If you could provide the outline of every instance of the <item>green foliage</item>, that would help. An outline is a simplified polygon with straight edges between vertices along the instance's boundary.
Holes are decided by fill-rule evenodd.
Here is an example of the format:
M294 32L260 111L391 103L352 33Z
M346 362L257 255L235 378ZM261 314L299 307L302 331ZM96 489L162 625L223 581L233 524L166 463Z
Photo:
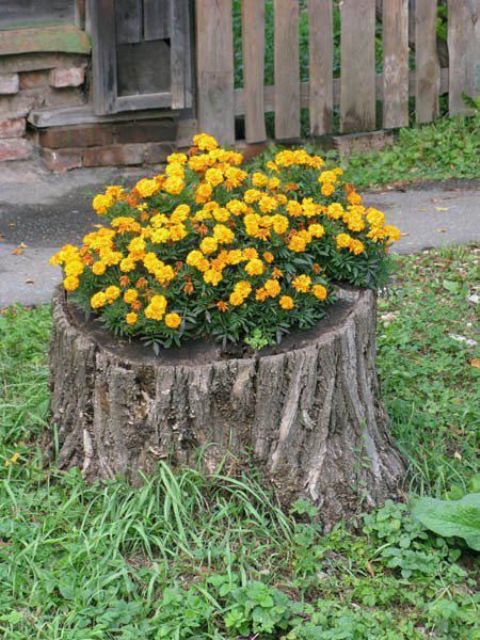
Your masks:
M359 188L398 182L410 182L418 180L436 180L452 178L477 178L480 174L480 113L470 117L459 116L439 119L434 123L400 130L398 139L395 144L377 152L349 157L346 163L346 179L351 181Z
M43 465L36 444L47 425L48 405L46 354L50 325L49 308L27 309L16 307L0 313L0 578L0 637L5 640L237 640L241 637L272 640L480 640L479 554L472 554L458 538L449 541L429 531L412 518L406 505L390 503L355 522L350 530L341 523L326 535L317 522L319 511L306 500L297 501L288 515L282 512L271 495L258 484L254 470L246 476L225 478L220 472L209 477L194 469L172 472L164 464L138 489L119 480L87 486L78 472L60 473ZM451 332L472 337L478 313L467 298L477 280L479 249L472 248L436 252L398 259L398 273L388 296L379 300L379 368L395 434L410 462L411 489L442 497L446 491L478 490L479 405L478 370L469 364L478 352L449 338Z
M426 497L419 499L413 509L413 516L427 528L439 535L447 537L457 536L464 539L469 547L480 552L480 493L466 494L461 500L442 500Z

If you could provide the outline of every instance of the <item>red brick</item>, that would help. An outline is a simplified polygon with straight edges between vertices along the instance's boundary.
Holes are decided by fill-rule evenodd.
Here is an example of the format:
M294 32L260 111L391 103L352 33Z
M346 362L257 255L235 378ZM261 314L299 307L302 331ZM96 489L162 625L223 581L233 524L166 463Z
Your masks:
M0 94L5 95L10 95L18 93L19 89L19 77L17 73L8 74L0 75Z
M28 159L32 154L33 150L33 146L31 142L23 138L15 138L11 139L6 139L0 140L0 161Z
M175 120L167 118L157 120L147 121L119 123L115 126L115 142L120 143L135 143L158 142L171 142L176 140L177 130L177 125Z
M142 164L144 156L144 145L138 144L126 144L124 145L116 145L92 147L85 149L83 153L83 165L86 167L123 165L135 165Z
M20 73L20 89L29 89L48 85L47 81L48 77L46 71L29 71L31 72Z
M72 169L82 167L82 149L78 148L60 149L56 150L41 148L40 154L44 163L49 170L56 172L62 173Z
M112 145L113 141L113 127L110 125L103 125L96 124L92 125L86 125L58 127L54 127L39 131L39 142L42 147L46 147L52 149L78 147L86 147Z
M25 132L26 128L26 118L11 118L3 120L0 120L0 139L9 138L13 138L22 137Z
M172 153L176 148L174 143L149 143L145 145L145 163L150 164L157 164L164 163L168 155Z
M55 88L77 87L83 84L85 80L85 71L84 67L70 67L68 68L56 68L51 70L49 78L49 85Z

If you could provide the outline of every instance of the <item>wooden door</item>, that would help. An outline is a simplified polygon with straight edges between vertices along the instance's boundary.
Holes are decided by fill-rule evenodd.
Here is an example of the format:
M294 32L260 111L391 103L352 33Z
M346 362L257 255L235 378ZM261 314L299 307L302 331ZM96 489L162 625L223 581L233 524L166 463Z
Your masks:
M192 103L191 40L191 10L189 0L89 0L89 13L91 26L94 106L97 115L125 111L165 108L180 109L191 107Z

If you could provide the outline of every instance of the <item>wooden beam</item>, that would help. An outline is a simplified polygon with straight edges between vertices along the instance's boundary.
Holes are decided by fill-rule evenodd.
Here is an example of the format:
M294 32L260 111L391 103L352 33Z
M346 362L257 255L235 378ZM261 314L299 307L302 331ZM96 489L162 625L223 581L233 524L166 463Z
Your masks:
M246 139L248 143L258 142L266 140L264 97L263 88L264 84L265 26L265 0L242 0L242 33L243 55L243 79L245 99L245 121Z
M333 36L333 11L332 0L309 0L308 6L309 16L309 38L310 100L309 106L310 118L310 133L314 136L322 135L330 132L332 125L333 99L333 53L334 49Z

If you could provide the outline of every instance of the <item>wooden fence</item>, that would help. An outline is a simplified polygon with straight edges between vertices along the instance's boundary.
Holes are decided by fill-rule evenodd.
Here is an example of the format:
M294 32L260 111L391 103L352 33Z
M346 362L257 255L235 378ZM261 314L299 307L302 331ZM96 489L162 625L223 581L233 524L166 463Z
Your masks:
M300 109L308 108L310 136L318 136L333 133L334 113L338 113L339 130L343 133L402 127L409 124L409 99L414 98L417 123L429 122L439 115L439 96L448 92L449 113L454 114L466 112L462 93L472 96L480 92L480 0L448 0L448 68L440 68L436 34L437 0L383 0L382 31L383 72L376 72L375 41L377 21L375 0L274 0L274 84L265 86L265 0L242 0L243 88L235 89L232 14L232 0L196 0L196 50L198 110L199 129L216 135L224 144L235 142L235 117L245 117L245 138L248 143L262 142L267 138L265 113L274 112L274 137L279 140L297 139L301 136ZM300 11L308 11L309 78L307 82L300 82L299 25ZM333 19L335 1L340 10L340 77L333 78L334 53ZM377 115L377 103L383 104L381 116Z

